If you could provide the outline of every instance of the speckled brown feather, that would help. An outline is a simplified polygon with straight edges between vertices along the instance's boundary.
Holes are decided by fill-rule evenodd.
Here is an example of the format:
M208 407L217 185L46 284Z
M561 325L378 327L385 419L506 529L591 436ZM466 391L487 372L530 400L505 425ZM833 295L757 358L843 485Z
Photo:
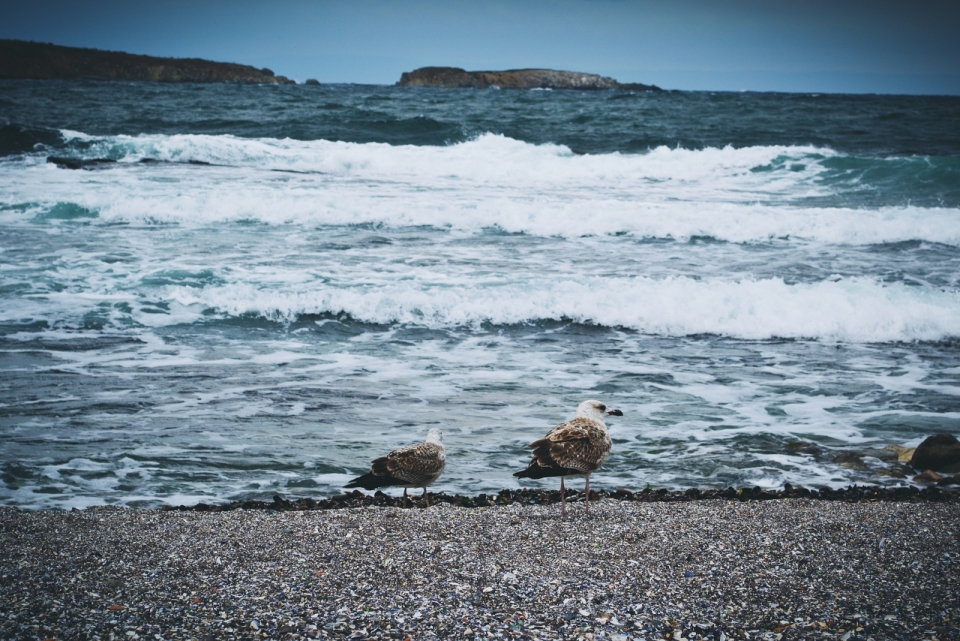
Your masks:
M359 487L369 490L390 486L413 487L426 487L438 479L445 467L445 451L440 443L428 441L423 443L398 448L387 455L372 461L370 472L354 479L343 487L350 488Z
M608 432L603 424L595 420L587 418L576 418L570 421L557 425L543 438L531 443L527 446L533 449L531 461L527 469L514 474L519 477L540 478L548 476L564 476L589 474L599 468L608 456L612 445Z
M445 467L445 454L443 446L429 441L399 448L393 451L386 456L374 460L371 465L371 472L378 476L391 476L411 487L423 487L432 483L440 476Z

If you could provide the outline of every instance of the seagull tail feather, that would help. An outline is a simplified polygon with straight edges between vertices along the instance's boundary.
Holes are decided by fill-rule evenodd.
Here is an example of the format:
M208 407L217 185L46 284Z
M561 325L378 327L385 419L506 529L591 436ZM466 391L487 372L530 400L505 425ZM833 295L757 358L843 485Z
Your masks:
M583 475L585 472L576 469L564 468L558 465L550 466L546 466L540 465L537 461L533 461L526 469L513 473L513 477L524 478L538 479L550 477L565 476L576 476Z
M343 488L362 488L368 490L373 490L381 487L402 485L406 485L408 482L390 475L377 475L371 472L351 480Z

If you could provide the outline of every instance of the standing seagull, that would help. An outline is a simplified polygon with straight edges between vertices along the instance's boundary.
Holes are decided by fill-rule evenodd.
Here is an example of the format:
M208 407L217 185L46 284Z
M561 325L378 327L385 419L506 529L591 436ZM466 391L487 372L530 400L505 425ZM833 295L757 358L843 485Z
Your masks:
M388 486L403 486L403 491L404 506L408 505L407 488L423 487L425 506L430 507L426 487L438 479L445 467L445 453L442 441L442 433L438 428L429 429L426 442L395 449L386 456L372 460L370 472L354 479L347 484L345 488L361 487L367 490Z
M514 473L516 477L537 479L556 476L561 476L561 516L565 516L565 497L564 476L586 476L585 490L586 512L589 513L589 475L598 469L608 457L612 444L604 420L604 416L623 416L622 411L615 409L608 409L604 404L594 400L587 400L579 405L574 419L556 426L543 438L530 443L527 447L533 449L531 462L525 470Z

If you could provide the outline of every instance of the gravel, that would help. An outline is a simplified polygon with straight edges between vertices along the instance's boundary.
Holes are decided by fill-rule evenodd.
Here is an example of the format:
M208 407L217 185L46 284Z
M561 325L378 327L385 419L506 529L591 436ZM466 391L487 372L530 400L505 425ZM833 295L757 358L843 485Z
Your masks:
M586 518L581 504L570 504L571 518L559 519L557 505L510 505L467 509L443 503L424 510L372 507L301 511L236 510L221 512L139 510L105 507L66 512L0 508L0 639L291 639L295 638L490 639L957 639L960 610L960 503L843 502L802 499L644 503L600 498Z

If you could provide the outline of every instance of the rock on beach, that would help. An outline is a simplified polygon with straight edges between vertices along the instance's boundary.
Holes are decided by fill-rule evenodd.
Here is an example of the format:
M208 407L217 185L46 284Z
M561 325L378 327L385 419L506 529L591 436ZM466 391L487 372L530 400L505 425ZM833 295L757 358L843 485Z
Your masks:
M804 499L638 503L605 498L595 504L589 519L575 503L572 518L559 519L556 506L519 504L469 509L440 504L425 510L384 507L297 511L237 510L226 512L138 510L106 507L67 512L0 509L0 603L4 603L0 639L141 639L307 639L666 639L887 639L956 638L960 603L960 503L861 502L846 503Z
M910 461L911 466L920 471L931 470L950 473L960 473L960 443L954 435L942 433L927 437L915 450Z

